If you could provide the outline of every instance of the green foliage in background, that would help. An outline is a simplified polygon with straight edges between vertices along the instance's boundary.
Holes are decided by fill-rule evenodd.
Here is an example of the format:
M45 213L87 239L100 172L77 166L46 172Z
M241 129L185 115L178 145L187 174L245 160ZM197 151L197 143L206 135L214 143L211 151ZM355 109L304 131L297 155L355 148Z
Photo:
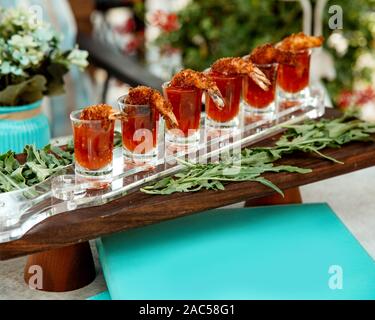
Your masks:
M337 78L331 82L326 82L330 94L335 99L342 90L352 90L355 82L360 81L371 83L371 76L374 71L368 68L357 69L356 66L358 59L361 55L368 54L375 58L375 0L338 0L336 1L328 1L327 9L325 11L324 35L328 41L325 46L328 51L332 54L335 60L335 66L337 74ZM348 46L346 51L342 54L333 46L330 43L329 38L333 31L328 28L328 22L330 18L328 11L328 7L335 4L341 6L343 10L343 30L339 31L346 41Z
M164 34L157 40L161 45L168 44L181 49L185 66L199 70L203 70L218 58L226 56L239 56L247 54L250 49L262 43L279 41L285 35L300 29L300 23L302 15L300 7L289 2L256 0L193 0L187 7L178 13L180 29L174 32Z
M268 42L277 42L288 34L301 31L302 27L302 10L298 2L288 2L276 0L192 0L178 15L181 29L170 33L164 33L156 40L161 46L168 45L182 50L184 66L199 70L203 70L218 58L226 56L241 56L246 54L257 45ZM343 7L344 17L344 28L341 33L348 42L349 46L343 57L334 47L330 47L326 44L327 49L333 54L338 77L336 81L330 83L328 87L333 98L343 89L351 89L355 79L368 78L369 73L367 69L360 72L353 72L353 67L359 55L365 52L374 50L375 26L375 0L338 0L336 1L328 1L325 13L324 35L328 38L332 31L328 27L328 20L330 16L328 12L328 7L335 4ZM311 1L315 6L316 0Z

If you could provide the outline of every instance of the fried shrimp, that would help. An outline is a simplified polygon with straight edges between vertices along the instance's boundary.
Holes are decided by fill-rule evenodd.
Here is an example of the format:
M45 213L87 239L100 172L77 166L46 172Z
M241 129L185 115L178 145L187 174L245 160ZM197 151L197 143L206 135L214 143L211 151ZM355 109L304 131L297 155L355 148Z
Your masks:
M271 83L270 82L262 71L255 66L251 61L247 60L237 57L230 57L228 58L222 58L218 60L211 66L211 70L215 72L224 74L229 75L234 75L238 74L243 75L247 75L254 80L257 85L264 90L267 91Z
M295 64L295 59L292 53L286 51L282 51L277 48L271 44L265 44L255 48L250 54L248 59L253 63L261 65L262 64L269 64L278 63L291 65Z
M313 36L309 36L303 33L303 32L299 32L301 33L293 34L285 38L279 43L277 47L282 50L285 51L289 51L293 52L300 51L308 49L322 46L322 45L324 41L324 37L321 36L317 37Z
M114 114L115 114L115 110L109 105L105 104L97 104L99 105L94 105L87 107L83 109L80 115L80 119L83 120L106 120L111 119Z
M206 91L208 94L219 107L223 107L225 103L220 91L214 81L208 77L205 73L196 71L189 69L185 69L175 74L170 82L169 87L180 87L185 88L194 87Z
M157 90L144 86L138 86L130 89L125 103L132 105L150 105L153 109L158 111L163 117L170 127L174 128L178 126L178 122L172 110L171 104L165 100L161 94Z

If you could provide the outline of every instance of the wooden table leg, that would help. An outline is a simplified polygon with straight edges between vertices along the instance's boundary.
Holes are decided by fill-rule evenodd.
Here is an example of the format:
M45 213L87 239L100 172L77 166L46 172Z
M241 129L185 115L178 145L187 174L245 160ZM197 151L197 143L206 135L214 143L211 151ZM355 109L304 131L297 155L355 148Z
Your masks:
M254 199L246 201L245 206L245 207L264 206L268 205L289 204L297 204L302 203L302 198L300 193L299 188L293 188L284 191L284 197L277 193L273 194L273 195L261 198Z
M57 292L63 292L75 290L83 287L94 281L96 274L95 267L89 243L82 243L57 249L36 254L29 256L24 271L24 278L29 287L42 291Z

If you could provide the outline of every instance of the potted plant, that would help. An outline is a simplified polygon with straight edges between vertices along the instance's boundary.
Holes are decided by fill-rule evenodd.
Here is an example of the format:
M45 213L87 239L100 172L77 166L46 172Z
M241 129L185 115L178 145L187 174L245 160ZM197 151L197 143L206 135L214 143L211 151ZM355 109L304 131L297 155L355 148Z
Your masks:
M47 117L41 111L42 99L46 96L56 95L64 93L64 76L74 64L83 70L88 64L87 59L88 53L75 48L68 51L62 51L60 47L61 41L61 35L55 32L49 24L38 20L32 13L21 8L5 10L0 8L0 154L10 149L16 152L21 152L26 144L35 144L38 148L48 144L50 137L50 131Z

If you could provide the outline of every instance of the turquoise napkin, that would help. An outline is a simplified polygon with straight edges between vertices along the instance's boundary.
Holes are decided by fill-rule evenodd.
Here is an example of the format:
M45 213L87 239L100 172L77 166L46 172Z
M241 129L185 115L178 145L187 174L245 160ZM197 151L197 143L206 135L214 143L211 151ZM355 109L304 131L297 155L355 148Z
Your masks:
M375 262L366 252L326 204L305 204L241 209L215 210L128 231L103 238L98 241L99 255L111 299L294 299L375 299Z
M108 291L103 291L105 292L102 292L94 296L87 299L88 300L94 300L92 301L101 300L111 300L111 299L110 295Z

